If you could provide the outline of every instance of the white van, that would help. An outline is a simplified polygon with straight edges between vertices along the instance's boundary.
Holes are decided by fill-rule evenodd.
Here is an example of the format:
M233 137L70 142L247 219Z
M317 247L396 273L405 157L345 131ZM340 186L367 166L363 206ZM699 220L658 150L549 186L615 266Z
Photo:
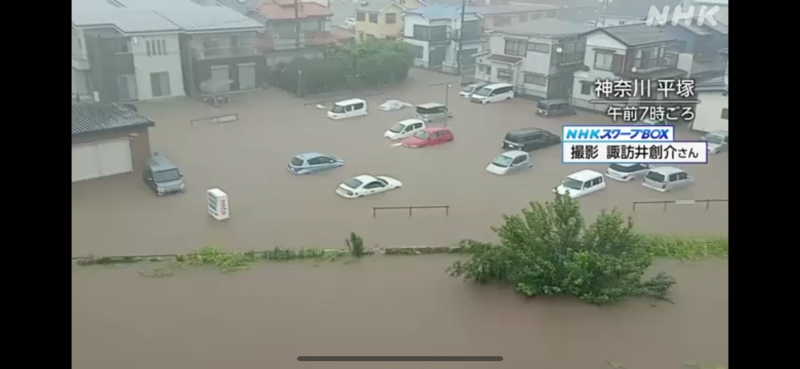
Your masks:
M333 107L327 114L328 118L336 120L367 115L367 105L365 100L361 99L349 99L334 103Z
M498 83L492 84L483 87L470 96L470 100L477 103L486 104L492 102L497 102L515 98L514 97L514 90L513 85L505 83Z
M575 198L587 195L601 190L606 188L606 185L603 174L592 170L583 170L569 175L564 179L560 185L553 189L553 192L556 192L561 195L565 195L568 193L570 197Z

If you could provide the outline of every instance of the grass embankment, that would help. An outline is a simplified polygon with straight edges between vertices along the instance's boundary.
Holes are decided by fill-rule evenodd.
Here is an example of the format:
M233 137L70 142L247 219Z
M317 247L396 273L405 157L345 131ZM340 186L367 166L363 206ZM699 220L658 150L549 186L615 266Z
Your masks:
M300 260L333 261L373 255L377 251L363 249L363 241L354 233L348 241L348 248L336 249L288 249L276 248L272 250L261 251L228 252L212 247L205 247L189 254L177 255L143 256L120 256L76 258L75 263L82 266L99 265L117 265L143 263L168 263L165 267L156 269L150 272L140 271L143 276L164 277L173 275L175 270L201 266L212 266L225 273L248 269L251 264L261 261L283 261ZM699 238L668 236L649 235L644 237L643 245L654 258L675 259L685 261L728 258L728 238ZM392 247L380 249L380 253L393 256L402 255L469 254L470 250L465 241L454 246L434 247Z

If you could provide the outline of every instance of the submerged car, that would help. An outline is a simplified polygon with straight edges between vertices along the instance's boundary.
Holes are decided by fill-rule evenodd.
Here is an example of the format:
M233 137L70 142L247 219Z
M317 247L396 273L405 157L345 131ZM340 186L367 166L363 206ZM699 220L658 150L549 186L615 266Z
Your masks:
M531 168L530 155L526 152L517 150L505 152L497 156L492 161L486 168L487 171L493 174L500 175L505 175L524 169Z
M386 101L379 105L379 110L386 111L392 111L399 110L413 106L412 104L398 100L391 99Z
M487 85L486 83L475 83L467 85L459 92L459 96L469 99L474 93Z
M402 146L409 148L416 148L436 145L454 140L454 135L448 128L436 127L430 127L418 132L411 137L410 137L402 141Z
M728 131L724 130L720 130L716 131L710 132L701 138L707 142L708 154L717 154L728 149L728 142L729 136Z
M303 175L325 170L337 168L343 166L345 162L341 159L334 156L315 152L305 152L297 155L291 159L287 165L287 169L290 173L298 175Z
M634 124L636 126L662 126L667 125L666 121L662 120L659 120L647 118L641 121Z
M427 126L424 120L418 119L408 119L400 121L391 127L384 133L384 137L393 140L398 140L407 138L412 136L418 132L424 130Z
M585 169L567 176L565 178L560 185L553 189L553 191L561 195L567 195L573 198L577 198L605 189L606 185L603 174L592 170Z
M606 176L611 179L624 182L632 181L638 178L643 178L647 171L651 169L651 165L644 163L616 163L609 166L606 171Z
M335 192L339 195L345 198L351 199L380 193L401 188L403 183L396 179L386 176L375 176L364 174L352 178L340 184L337 188Z

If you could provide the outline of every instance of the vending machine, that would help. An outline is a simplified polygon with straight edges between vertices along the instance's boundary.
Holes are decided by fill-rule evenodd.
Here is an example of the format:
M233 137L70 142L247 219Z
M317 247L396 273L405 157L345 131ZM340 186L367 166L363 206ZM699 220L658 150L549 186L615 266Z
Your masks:
M220 221L228 219L230 216L228 195L218 188L215 188L207 190L208 207L208 211L211 216L217 220Z

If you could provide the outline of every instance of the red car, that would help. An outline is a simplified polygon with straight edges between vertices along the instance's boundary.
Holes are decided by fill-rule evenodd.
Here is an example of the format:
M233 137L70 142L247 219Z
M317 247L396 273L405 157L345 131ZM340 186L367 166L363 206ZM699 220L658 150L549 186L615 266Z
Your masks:
M451 141L455 138L452 131L447 128L437 127L429 127L402 141L402 146L410 148L415 148L435 145Z

